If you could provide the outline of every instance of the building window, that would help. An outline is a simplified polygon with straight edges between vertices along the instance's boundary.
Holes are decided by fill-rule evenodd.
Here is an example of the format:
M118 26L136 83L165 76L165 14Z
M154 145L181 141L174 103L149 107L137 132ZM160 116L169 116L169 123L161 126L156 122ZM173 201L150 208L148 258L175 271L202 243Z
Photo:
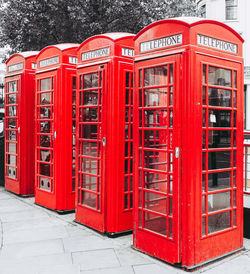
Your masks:
M204 18L206 18L206 4L205 4L201 6L200 9L200 16Z
M237 12L238 4L238 0L225 0L226 14L226 20L236 20L237 18Z
M246 105L247 99L247 85L244 85L244 129L246 129L246 107L247 103Z

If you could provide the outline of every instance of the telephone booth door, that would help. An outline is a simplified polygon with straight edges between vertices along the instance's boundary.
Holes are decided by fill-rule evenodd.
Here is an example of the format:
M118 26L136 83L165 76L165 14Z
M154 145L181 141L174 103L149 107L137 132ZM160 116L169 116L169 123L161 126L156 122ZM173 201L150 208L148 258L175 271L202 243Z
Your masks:
M77 201L82 213L77 220L100 231L105 231L104 223L105 214L104 197L105 190L103 181L105 176L105 147L106 143L105 134L105 105L107 64L102 65L87 67L81 70L78 79L80 78L78 100L78 115L79 119L78 128L79 135L78 146L78 201ZM91 208L91 214L89 211Z
M5 167L6 167L5 171L6 177L12 181L13 188L18 192L19 186L18 186L20 179L20 146L19 139L20 127L19 123L20 111L18 106L19 100L19 92L21 88L21 76L20 75L9 78L7 78L5 84L5 111L6 109L5 116Z
M158 59L139 62L135 64L136 81L138 86L138 92L135 98L135 112L140 116L136 116L136 126L139 129L135 137L136 165L135 176L136 202L139 206L136 212L137 229L133 232L136 238L136 247L139 246L142 251L146 251L171 262L180 262L180 176L181 164L179 154L181 144L180 139L180 95L181 97L180 85L181 73L180 68L182 56L178 54ZM164 258L159 253L164 253ZM161 239L165 239L164 244Z
M36 163L36 176L37 188L48 192L49 193L55 193L55 183L53 179L55 158L54 160L55 141L56 135L54 129L54 107L56 84L57 84L56 77L56 73L47 73L37 80L36 107L36 134L37 140ZM54 205L48 205L53 207Z

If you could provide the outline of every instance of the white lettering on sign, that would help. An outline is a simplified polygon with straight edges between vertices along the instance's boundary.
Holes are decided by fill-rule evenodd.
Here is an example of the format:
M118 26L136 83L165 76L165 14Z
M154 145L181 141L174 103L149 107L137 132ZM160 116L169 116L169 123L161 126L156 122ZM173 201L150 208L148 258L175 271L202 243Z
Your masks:
M19 63L14 65L8 66L8 72L11 72L23 69L23 63Z
M40 67L43 67L56 64L59 63L59 56L55 56L57 57L54 57L40 61L39 64Z
M237 44L235 44L221 40L214 38L206 36L199 34L197 34L197 44L200 45L209 47L220 50L232 53L237 54L238 50L238 48Z
M32 63L32 69L36 69L37 67L36 63Z
M82 54L82 61L83 61L87 60L101 57L108 56L110 55L110 48L108 47L106 48L104 48L96 50L83 53Z
M78 57L75 57L69 56L69 63L73 64L77 64L78 59L76 58Z
M157 49L165 48L182 44L182 34L179 34L171 36L161 38L159 39L143 42L140 45L140 52L145 52Z
M133 57L134 57L134 50L132 49L126 48L122 48L122 56Z

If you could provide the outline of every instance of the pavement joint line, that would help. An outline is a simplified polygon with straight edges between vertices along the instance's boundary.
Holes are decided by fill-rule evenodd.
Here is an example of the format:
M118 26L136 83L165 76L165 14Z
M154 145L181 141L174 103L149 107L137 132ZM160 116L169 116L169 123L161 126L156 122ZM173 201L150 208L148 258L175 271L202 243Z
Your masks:
M1 255L1 251L3 246L3 227L1 217L0 219L0 229L1 233L0 238L0 253Z
M113 248L115 255L118 261L120 266L122 266L121 262L118 256L115 248Z

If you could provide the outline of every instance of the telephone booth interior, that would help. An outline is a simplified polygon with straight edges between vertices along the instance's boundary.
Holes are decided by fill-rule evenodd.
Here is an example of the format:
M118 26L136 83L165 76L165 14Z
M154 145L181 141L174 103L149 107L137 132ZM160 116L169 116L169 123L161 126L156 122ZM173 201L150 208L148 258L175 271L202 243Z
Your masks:
M78 55L77 77L78 81L77 104L77 188L76 221L111 236L127 232L132 230L133 186L133 90L133 77L134 35L127 33L109 33L101 35L94 36L84 41L79 48Z
M242 88L243 78L242 37L226 25L215 21L196 18L179 18L159 21L148 26L135 36L135 101L134 105L135 187L135 219L134 242L135 248L173 264L177 264L188 269L199 266L206 262L241 249L243 244L242 189L242 178L243 102Z
M34 112L35 90L35 77L36 55L39 53L35 51L31 51L14 54L7 60L6 65L5 90L5 189L21 196L30 196L34 195Z
M60 44L49 46L41 50L37 58L36 85L36 128L35 126L36 136L35 171L36 190L35 195L35 203L61 213L66 213L75 209L75 154L76 150L75 145L75 122L75 114L76 106L75 102L76 94L76 74L77 52L78 44Z

